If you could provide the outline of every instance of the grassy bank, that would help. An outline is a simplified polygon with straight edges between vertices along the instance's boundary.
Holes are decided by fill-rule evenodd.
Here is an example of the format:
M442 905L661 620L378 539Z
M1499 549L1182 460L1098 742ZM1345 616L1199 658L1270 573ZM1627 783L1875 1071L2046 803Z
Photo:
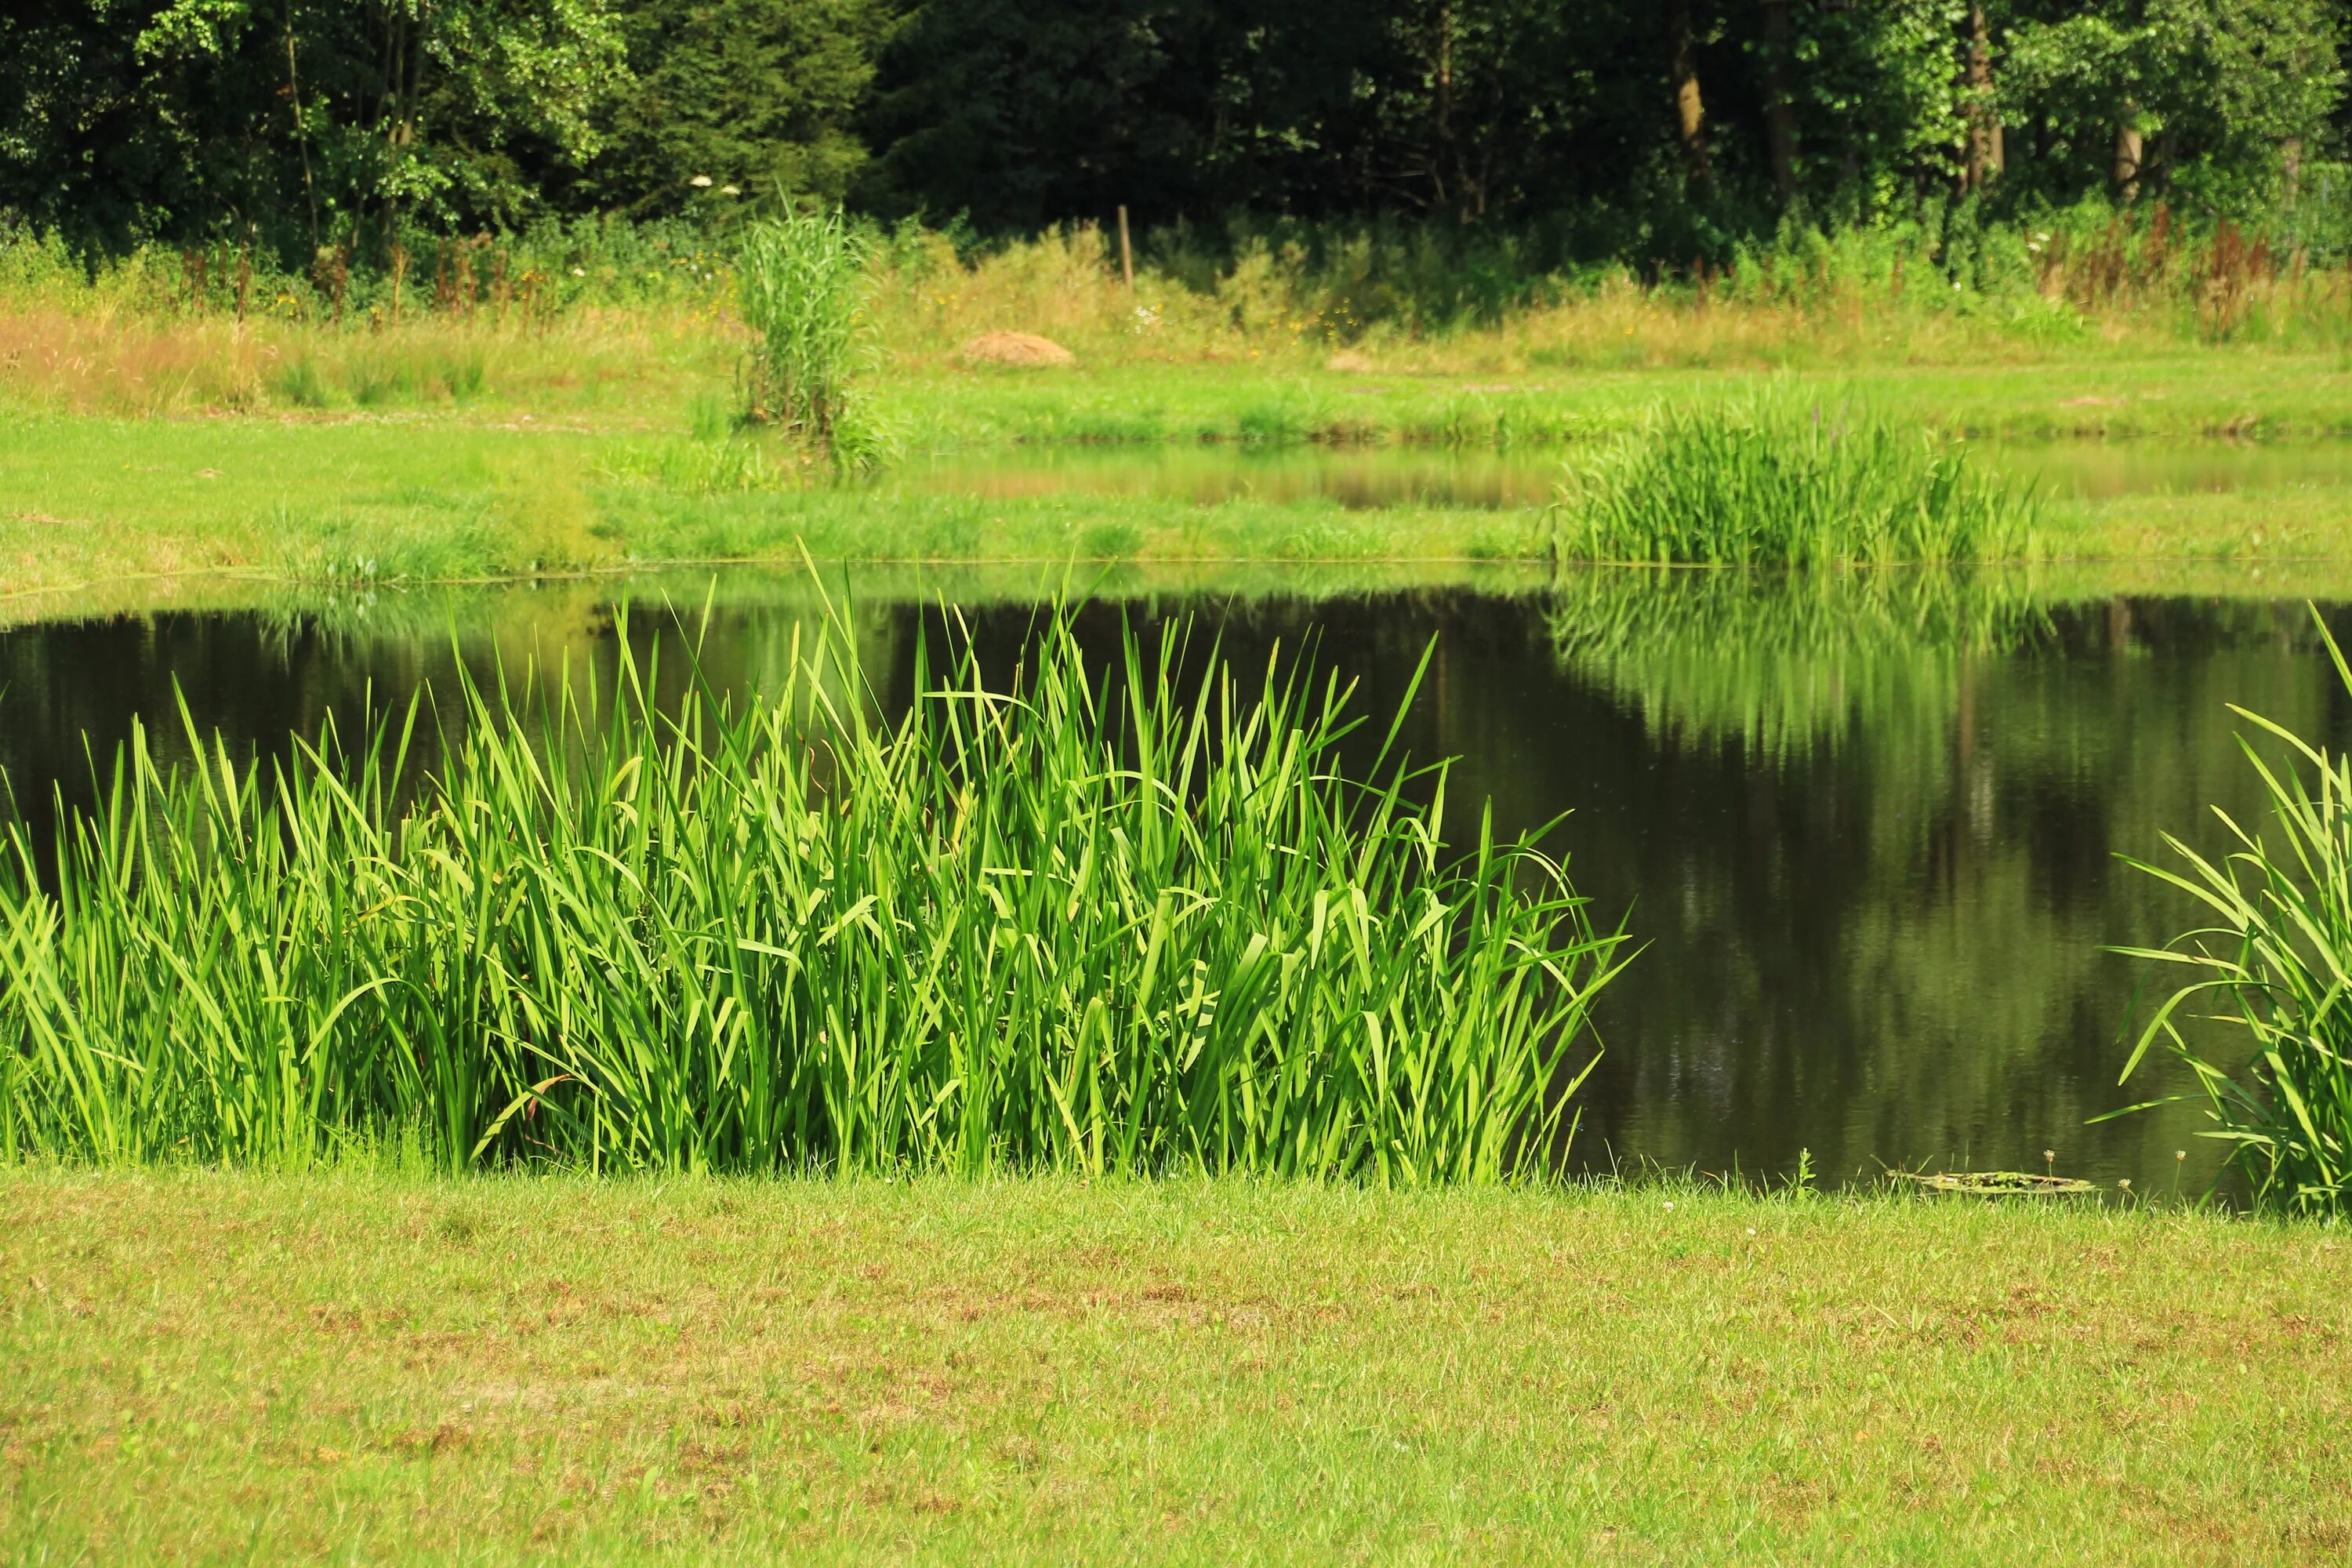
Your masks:
M1660 412L1738 399L1760 373L1828 402L1874 408L1894 425L1991 441L2335 439L2352 433L2352 289L2336 272L2276 271L2231 283L2225 319L2212 315L2214 273L2189 252L2132 250L2081 276L2033 261L1998 294L1903 288L1907 261L1866 248L1764 258L1740 279L1643 289L1622 278L1546 287L1494 318L1370 315L1276 257L1211 277L1149 268L1129 296L1094 237L1062 235L966 260L927 242L878 254L856 383L869 436L908 458L878 489L834 489L788 440L730 435L751 341L723 257L677 258L657 289L587 253L537 305L482 298L343 318L189 297L158 258L90 282L61 268L0 280L0 595L54 594L215 571L301 583L476 578L730 560L972 563L1083 560L1181 568L1218 562L1536 561L1555 533L1532 510L1420 503L1355 510L1309 500L956 494L908 478L926 462L1047 447L1364 447L1569 457L1654 425ZM2040 534L2047 552L2073 559L2295 560L2352 556L2352 483L2283 490L2052 501ZM1016 370L964 363L967 337L1009 328L1047 331L1076 350L1072 365Z
M879 353L868 389L879 411L918 451L993 446L1011 441L1319 440L1346 442L1557 443L1628 426L1662 400L1684 401L1728 377L1791 374L1954 434L2015 438L2157 436L2276 437L2352 433L2352 350L2326 342L2189 344L2172 340L1968 345L1969 352L1916 353L1900 342L1842 342L1801 353L1666 352L1668 320L1625 327L1608 357L1569 363L1476 344L1475 337L1373 349L1287 342L1276 352L1171 346L1129 337L1083 349L1069 366L1012 368L967 364L948 339ZM496 424L530 416L602 431L712 429L730 416L750 334L726 316L663 310L583 312L541 329L438 320L368 331L11 309L0 297L0 406L24 412L139 418L262 416L301 420L431 413ZM973 318L976 329L1025 324L1013 310Z
M1538 508L1411 500L1366 508L1319 496L1122 494L955 484L929 479L922 458L871 486L803 482L788 447L694 437L683 414L673 427L623 427L585 420L442 413L323 419L130 420L50 415L0 416L0 596L93 589L122 579L224 572L311 584L401 579L452 580L731 560L794 561L803 545L822 559L872 563L1099 562L1182 568L1220 562L1333 563L1536 561L1550 552L1554 531ZM2047 553L2072 560L2287 562L2352 555L2352 484L2294 480L2234 490L2046 499L2040 537ZM1660 401L1656 385L1629 386L1612 416L1633 421ZM1513 449L1549 468L1550 448ZM1693 381L1696 396L1722 389Z
M621 1183L64 1174L0 1174L0 1548L14 1561L669 1562L793 1559L1069 1560L1115 1541L1139 1560L2318 1563L2352 1550L2352 1461L2339 1353L2352 1323L2346 1240L2332 1232L2165 1212L2042 1211L1867 1199L1770 1200L1681 1191L1388 1194L1301 1186Z

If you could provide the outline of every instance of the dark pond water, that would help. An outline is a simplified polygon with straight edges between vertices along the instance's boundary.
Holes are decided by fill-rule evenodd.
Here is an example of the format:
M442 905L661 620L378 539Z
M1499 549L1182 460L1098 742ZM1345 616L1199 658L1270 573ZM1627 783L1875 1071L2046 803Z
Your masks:
M1601 1010L1608 1054L1589 1085L1580 1157L1768 1173L1791 1171L1802 1150L1832 1179L1902 1164L2039 1169L2052 1148L2061 1172L2168 1190L2186 1146L2189 1183L2211 1167L2187 1110L2085 1126L2127 1097L2115 1086L2136 973L2101 943L2147 942L2189 922L2180 899L2116 862L2116 852L2158 855L2165 830L2217 842L2209 805L2256 806L2227 703L2243 703L2315 736L2341 740L2352 717L2299 603L2075 593L2053 602L2014 584L1891 574L1795 586L1701 574L1592 574L1530 592L1440 591L1326 598L1135 596L1090 607L1084 634L1107 652L1121 620L1204 610L1244 663L1306 644L1360 680L1369 710L1391 709L1432 639L1436 651L1405 730L1416 756L1458 755L1451 798L1458 809L1489 798L1507 832L1570 814L1556 834L1581 889L1648 944ZM262 747L449 676L455 660L610 664L618 637L609 588L572 585L265 611L180 613L36 625L0 633L0 764L34 816L56 782L87 780L86 744L105 754L136 714L173 735L175 684L201 727ZM736 575L717 585L702 658L707 674L740 689L772 682L818 612L804 584ZM941 612L919 598L867 595L853 612L863 658L899 687L913 637ZM973 594L964 607L990 656L1009 664L1035 612L1017 597ZM629 635L650 641L658 616L640 612Z

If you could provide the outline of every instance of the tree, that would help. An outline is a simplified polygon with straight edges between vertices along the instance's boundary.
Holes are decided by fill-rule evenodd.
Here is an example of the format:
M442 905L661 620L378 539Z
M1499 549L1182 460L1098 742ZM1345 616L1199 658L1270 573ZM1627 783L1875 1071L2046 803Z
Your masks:
M1664 15L1677 138L1692 189L1701 193L1712 186L1712 173L1706 147L1704 105L1696 63L1696 47L1690 0L1666 0Z
M2005 162L2003 129L1993 85L1991 39L1986 6L1979 1L1968 6L1967 63L1964 82L1963 114L1967 123L1967 151L1962 186L1970 191L1981 191L2001 170Z
M856 122L866 101L877 56L898 16L898 0L637 0L620 19L634 85L617 100L604 132L605 151L590 163L574 201L641 214L676 212L689 202L697 175L741 189L747 199L772 203L803 194L838 204L867 159Z
M1793 209L1797 201L1797 116L1792 82L1796 51L1790 0L1761 0L1763 36L1760 50L1766 128L1775 195L1783 212Z
M606 0L24 0L0 20L0 205L93 243L142 237L259 236L293 250L318 226L368 220L386 234L402 222L512 221L541 199L535 168L551 157L588 158L600 147L597 114L624 73L620 42Z
M2121 199L2130 199L2148 179L2227 207L2281 184L2287 148L2320 135L2342 93L2337 11L2324 0L2140 0L2044 18L2022 17L2011 31L2001 100L2007 117L2034 128L2039 147L2034 184L2053 199L2068 199L2104 185Z

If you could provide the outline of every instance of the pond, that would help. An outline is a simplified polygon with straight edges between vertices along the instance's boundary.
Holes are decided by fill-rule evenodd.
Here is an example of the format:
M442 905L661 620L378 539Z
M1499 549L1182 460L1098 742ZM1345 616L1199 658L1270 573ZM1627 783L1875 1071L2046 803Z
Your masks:
M1120 626L1202 611L1243 665L1302 649L1359 681L1365 712L1391 712L1430 653L1402 731L1416 758L1454 757L1448 827L1461 837L1487 801L1506 835L1549 823L1581 890L1647 944L1599 1010L1607 1052L1587 1086L1577 1159L1783 1175L1804 1156L1830 1181L1904 1166L2042 1169L2159 1189L2202 1179L2215 1163L2189 1109L2085 1126L2163 1081L2116 1087L2138 975L2102 943L2151 942L2190 923L2185 901L2115 858L2160 855L2167 830L2215 845L2214 804L2244 815L2257 804L2228 703L2240 702L2318 738L2345 739L2352 715L2299 600L2149 593L2135 584L1885 573L1792 583L1718 574L1596 573L1317 598L1155 591L1148 578L1106 585L1081 621L1089 646L1108 655ZM361 717L466 664L611 666L621 629L613 584L566 584L258 609L168 612L35 624L0 633L0 762L26 813L44 819L53 789L86 794L89 746L103 758L138 714L183 753L174 683L198 727L247 749ZM704 673L738 690L771 683L822 611L806 579L743 573L637 585L629 637L664 642L666 680L684 679L663 595L697 606ZM916 582L867 577L851 611L862 658L900 698L915 637L940 634L940 603ZM1036 616L1028 584L962 581L956 596L989 658L1009 668Z

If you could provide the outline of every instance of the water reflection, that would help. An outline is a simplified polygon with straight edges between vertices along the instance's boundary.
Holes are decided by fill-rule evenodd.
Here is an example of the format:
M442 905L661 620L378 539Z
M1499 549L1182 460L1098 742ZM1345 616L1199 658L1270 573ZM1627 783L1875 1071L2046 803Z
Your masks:
M2226 703L2239 701L2316 736L2344 739L2352 717L2297 603L2072 592L2056 600L2009 578L1826 577L1796 585L1718 574L1573 575L1546 592L1498 595L1454 590L1325 597L1121 596L1088 609L1081 637L1107 656L1123 616L1146 623L1192 607L1217 617L1228 652L1246 664L1303 646L1360 680L1369 710L1393 706L1433 638L1435 652L1403 731L1417 756L1459 755L1451 797L1457 830L1489 799L1506 833L1572 813L1558 832L1581 888L1650 944L1601 1010L1609 1052L1589 1087L1583 1155L1759 1173L1789 1171L1802 1149L1833 1176L1920 1162L2033 1167L2054 1147L2062 1172L2168 1186L2193 1111L2086 1129L2084 1119L2122 1102L2114 1082L2134 973L2099 944L2156 940L2186 921L2180 898L2116 863L2113 852L2155 853L2165 830L2201 832L2207 805L2256 806ZM0 764L36 818L54 785L77 794L136 713L173 737L175 686L200 726L252 748L394 701L466 665L487 676L532 662L609 672L622 628L605 591L578 584L444 598L51 623L0 634ZM824 610L805 582L743 575L720 583L701 635L703 672L736 690L772 685ZM966 616L990 658L1008 668L1036 612L1024 598L973 595L956 612L908 596L869 595L846 611L886 704L903 700L914 640ZM661 657L666 683L685 679L677 621L640 609L627 635Z
M1271 502L1327 501L1348 510L1423 506L1480 510L1538 507L1550 503L1566 458L1561 447L1542 446L1497 450L1404 446L1171 444L1138 447L1045 446L939 458L908 472L900 482L914 489L1010 498L1066 494L1177 499L1205 506L1244 498ZM2137 495L2340 488L2352 483L2352 446L2340 442L2126 441L1973 442L1970 447L1987 468L2032 485L2044 496L2102 500Z

